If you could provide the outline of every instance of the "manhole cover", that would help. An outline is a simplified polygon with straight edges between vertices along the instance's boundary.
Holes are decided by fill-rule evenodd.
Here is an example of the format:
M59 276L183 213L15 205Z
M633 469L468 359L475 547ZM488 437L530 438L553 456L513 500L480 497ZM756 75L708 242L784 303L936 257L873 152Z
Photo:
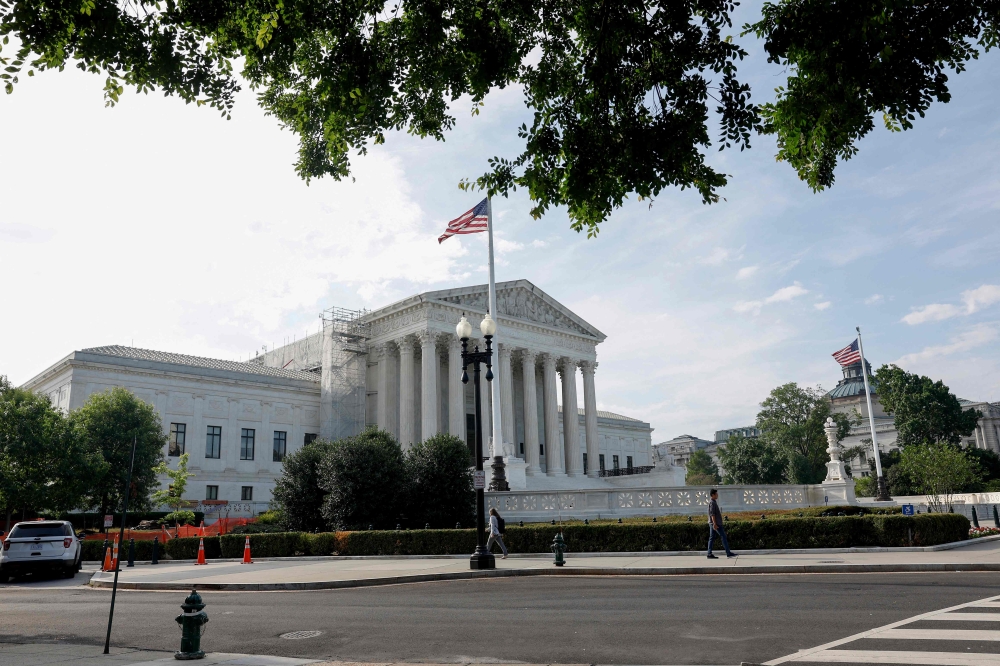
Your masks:
M311 630L307 631L297 631L285 633L280 635L279 638L292 640L305 639L319 636L324 632L315 630Z

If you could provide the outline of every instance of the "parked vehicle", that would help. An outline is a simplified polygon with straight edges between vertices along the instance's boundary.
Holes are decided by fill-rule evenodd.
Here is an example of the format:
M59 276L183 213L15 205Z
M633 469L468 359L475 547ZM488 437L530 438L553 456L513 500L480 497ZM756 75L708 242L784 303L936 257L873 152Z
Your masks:
M53 571L61 574L66 578L72 578L82 567L82 545L69 521L36 521L16 523L6 537L0 550L0 582L6 582L13 576L42 571Z

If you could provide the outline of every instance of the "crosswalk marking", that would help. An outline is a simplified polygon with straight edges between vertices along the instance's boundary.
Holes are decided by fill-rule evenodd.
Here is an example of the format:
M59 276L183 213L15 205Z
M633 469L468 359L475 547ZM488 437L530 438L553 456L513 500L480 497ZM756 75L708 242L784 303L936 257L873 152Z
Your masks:
M961 609L1000 607L999 595L922 614L834 641L766 662L766 666L772 666L792 662L880 663L931 664L951 666L979 666L987 664L1000 665L1000 654L981 654L912 651L838 650L833 648L863 639L875 638L924 639L932 638L950 640L955 636L954 640L977 640L998 641L1000 638L985 638L985 636L1000 636L1000 631L982 630L919 630L898 628L922 620L938 620L942 616ZM959 632L977 636L957 638ZM934 632L941 632L941 635L931 636Z
M945 613L928 619L935 621L985 621L1000 622L1000 613Z
M896 628L877 632L868 638L881 639L937 640L991 641L1000 641L1000 630L973 630L923 629L902 629Z
M917 666L1000 666L1000 655L936 652L886 651L851 650L824 650L810 653L809 662L873 664L911 664Z

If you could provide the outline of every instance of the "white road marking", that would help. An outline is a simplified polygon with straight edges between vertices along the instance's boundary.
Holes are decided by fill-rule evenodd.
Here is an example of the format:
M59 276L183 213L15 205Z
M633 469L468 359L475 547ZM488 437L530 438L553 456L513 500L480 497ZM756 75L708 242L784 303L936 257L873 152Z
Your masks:
M947 613L930 618L932 621L985 621L1000 622L1000 613Z
M801 650L798 652L765 662L766 666L776 666L780 664L797 661L832 661L828 656L830 652L855 652L849 650L839 651L830 649L865 638L875 638L879 634L917 621L937 619L937 616L961 609L972 607L1000 607L1000 596L995 596L929 612L827 643L813 648ZM970 658L977 655L954 653L953 658ZM909 662L905 659L900 662L897 656L897 663L929 663L943 664L947 662ZM916 656L929 653L915 652L911 653L903 651L895 654L899 655L912 654ZM998 660L993 663L1000 664L1000 655L984 655ZM823 653L823 659L817 659L811 658L819 653ZM864 663L861 659L850 663ZM894 663L872 661L869 663ZM955 662L964 664L971 662Z
M911 664L917 666L1000 666L1000 655L990 654L934 652L842 650L824 650L819 652L813 652L806 661L814 662L876 664Z
M895 628L879 632L869 637L875 639L935 640L992 641L1000 641L1000 630L958 630L936 629L903 629Z

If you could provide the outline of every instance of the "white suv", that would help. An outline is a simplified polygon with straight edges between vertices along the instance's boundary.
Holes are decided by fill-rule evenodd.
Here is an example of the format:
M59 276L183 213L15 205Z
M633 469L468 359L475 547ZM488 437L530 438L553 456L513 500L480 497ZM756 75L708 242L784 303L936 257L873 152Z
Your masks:
M16 523L4 540L0 552L0 582L7 582L11 577L26 573L44 570L57 571L67 578L72 578L81 567L82 545L69 521L37 521Z

